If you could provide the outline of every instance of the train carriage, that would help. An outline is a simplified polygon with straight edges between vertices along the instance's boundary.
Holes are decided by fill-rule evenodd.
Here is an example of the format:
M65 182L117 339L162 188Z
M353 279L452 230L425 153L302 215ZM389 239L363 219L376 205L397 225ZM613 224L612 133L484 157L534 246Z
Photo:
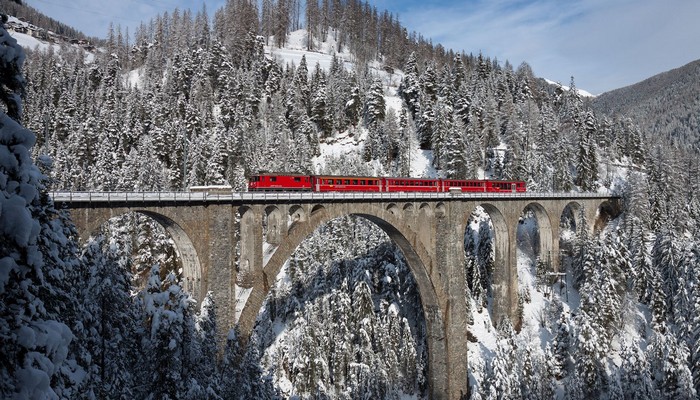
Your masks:
M319 175L283 174L262 173L250 177L248 188L251 191L303 191L326 192L434 192L473 193L484 192L507 193L517 193L526 192L525 182L519 181L474 180L408 178Z
M525 183L520 181L487 181L487 192L515 193L520 192L525 192Z
M439 179L402 178L384 178L385 183L382 191L391 192L440 192L444 190Z
M459 191L471 193L474 192L496 192L507 193L526 192L525 182L519 181L504 181L482 180L449 180L443 180L445 191Z
M312 184L312 190L318 192L348 192L352 191L357 192L378 192L382 191L382 184L383 178L371 177L345 176L327 176L311 176Z
M280 174L266 173L251 176L249 179L248 188L251 191L309 191L312 189L311 184L311 176L307 175L293 174Z

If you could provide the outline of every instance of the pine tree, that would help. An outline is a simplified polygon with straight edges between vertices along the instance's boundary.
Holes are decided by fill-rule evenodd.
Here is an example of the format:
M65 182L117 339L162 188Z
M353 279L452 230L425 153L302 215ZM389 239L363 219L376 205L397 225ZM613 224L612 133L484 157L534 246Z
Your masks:
M321 134L321 138L330 136L332 132L333 124L330 113L328 109L325 78L321 78L319 83L314 92L311 108L311 119L316 125Z
M375 80L369 90L365 103L364 119L368 130L368 135L365 143L364 158L367 162L374 159L384 159L389 152L389 145L387 136L383 129L381 122L385 119L386 113L386 106L383 94L383 90L380 80Z
M200 311L196 318L196 341L190 346L191 364L189 367L189 376L188 389L186 397L194 399L200 398L215 399L221 399L220 375L217 366L218 351L217 344L218 346L216 315L216 305L214 301L212 292L208 292L202 302Z
M369 126L376 125L381 121L383 121L386 115L386 102L384 98L383 87L381 81L376 78L371 85L368 92L365 103L365 123Z
M620 387L626 399L635 400L640 400L654 398L657 396L652 378L650 374L649 365L647 361L645 353L640 351L634 347L623 341L621 348L620 354L622 361L619 372L620 376Z
M489 385L490 391L496 393L497 398L502 399L514 399L521 398L520 388L517 383L520 379L518 371L514 370L515 363L515 359L512 348L507 339L503 339L498 341L495 354L491 364L491 372L489 380Z
M658 233L652 249L652 262L654 267L659 273L662 279L661 286L664 296L664 301L666 305L663 316L672 316L675 311L675 305L673 295L677 292L679 285L679 274L678 267L680 259L680 253L672 232L668 231Z
M662 398L690 399L695 398L696 393L693 385L692 376L688 364L688 349L684 343L677 340L674 334L669 332L666 326L662 324L658 327L659 329L654 328L648 349L651 373Z
M575 346L578 354L576 366L577 373L584 384L586 397L597 397L602 394L602 390L607 383L607 378L604 367L608 351L607 343L600 335L602 329L591 316L585 310L581 309L576 317L576 324L577 328Z
M691 327L690 344L689 346L690 354L689 364L693 379L695 392L700 394L700 285L696 284L693 290L693 296L694 302L691 314L693 319L690 322ZM696 265L696 270L700 267Z
M123 266L119 265L116 259L117 246L109 246L109 251L105 254L102 249L103 245L103 237L98 237L89 243L82 256L82 262L91 269L86 302L93 305L93 319L83 322L90 335L87 339L93 347L91 353L94 372L91 378L96 384L94 396L126 399L135 396L131 389L139 373L134 367L139 364L139 337L144 333L138 327L139 315L132 300L130 275Z
M420 97L419 74L417 67L416 53L412 52L409 56L406 64L403 69L405 74L401 84L399 87L399 93L402 97L412 115L415 120L420 106Z
M68 370L80 374L84 372L74 361L68 350L74 335L56 312L64 305L56 295L51 280L61 280L60 275L51 277L46 274L60 273L61 264L66 261L59 259L61 252L57 246L67 244L69 239L65 236L65 219L59 218L53 221L51 200L45 194L41 196L43 176L32 162L29 151L36 140L34 134L20 124L22 117L21 96L24 92L26 82L21 73L24 56L23 50L4 28L6 18L3 13L0 31L0 152L5 155L0 158L0 287L0 351L3 360L0 364L0 396L7 398L55 398L64 393L62 383L70 384L59 375Z
M572 337L571 321L570 321L567 313L562 313L559 318L555 326L555 335L551 348L552 356L551 361L554 377L559 380L568 376L569 370L573 364L571 357Z
M578 130L579 134L576 167L577 174L575 183L584 191L589 191L593 190L598 179L598 163L594 138L597 130L597 122L591 111L584 114L583 124Z
M150 398L174 399L182 397L187 391L187 377L181 367L187 361L187 356L184 352L186 342L191 340L187 328L190 304L191 300L186 296L176 281L175 274L169 273L161 282L159 265L154 265L147 287L141 294L147 316L148 328L146 350L150 357L149 363L151 380L144 389L144 393L149 393Z

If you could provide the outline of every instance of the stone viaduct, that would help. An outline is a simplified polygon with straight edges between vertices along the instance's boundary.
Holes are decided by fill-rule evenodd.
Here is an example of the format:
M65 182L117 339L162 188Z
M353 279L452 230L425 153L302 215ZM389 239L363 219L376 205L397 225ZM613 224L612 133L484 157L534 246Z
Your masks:
M212 292L218 305L220 326L231 327L238 323L243 338L247 338L253 330L257 315L280 270L301 242L320 226L338 217L352 215L365 218L383 229L401 250L418 285L428 334L428 376L431 399L457 399L468 393L466 315L464 265L464 236L473 211L480 205L489 215L494 229L495 265L493 273L493 319L509 317L516 326L517 290L516 234L519 220L528 209L535 214L539 230L539 255L551 254L552 268L556 271L559 261L560 222L566 211L583 211L590 231L600 230L608 220L619 213L619 198L595 194L540 194L536 193L500 194L441 194L389 193L365 194L311 193L238 193L218 195L210 193L166 192L160 193L53 193L55 202L69 209L81 237L85 238L112 217L129 212L144 213L160 223L172 237L183 263L185 286L199 301L208 290Z

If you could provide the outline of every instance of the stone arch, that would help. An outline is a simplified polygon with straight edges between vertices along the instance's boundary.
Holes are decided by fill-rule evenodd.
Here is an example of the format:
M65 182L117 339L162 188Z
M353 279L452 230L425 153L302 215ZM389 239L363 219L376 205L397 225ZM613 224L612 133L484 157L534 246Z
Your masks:
M283 224L282 213L278 207L272 205L265 208L265 217L263 225L264 231L264 236L268 244L279 245L282 240L282 234Z
M441 202L437 204L435 208L435 216L438 216L436 217L441 218L445 216L446 214L446 207L444 203Z
M490 217L493 228L494 241L493 245L494 249L494 269L492 273L492 291L493 295L492 320L494 324L498 323L503 316L509 316L514 326L518 325L515 317L515 313L511 313L517 303L517 269L513 262L515 254L511 255L510 248L510 230L506 219L503 212L496 206L490 203L478 203ZM469 220L474 210L465 215L462 226L466 229L469 224Z
M441 285L433 282L439 282L438 273L429 254L419 241L415 241L415 235L395 216L379 205L361 206L362 211L353 211L347 207L341 205L334 207L322 208L313 213L307 224L300 225L271 256L263 270L263 279L255 281L252 291L241 313L238 323L242 337L247 340L252 332L259 311L277 276L283 265L301 243L318 228L334 219L350 215L362 217L379 226L400 248L416 281L424 313L427 333L426 341L428 348L428 378L431 383L431 391L435 393L446 393L448 386L446 366L444 360L446 355L445 328L445 318L443 313L446 307L440 300L448 301L449 297Z
M205 292L205 287L200 259L193 242L180 223L176 222L173 218L163 213L141 209L120 208L111 210L107 209L96 210L86 209L82 211L86 213L84 220L89 221L80 227L79 234L82 239L86 240L111 218L132 212L147 216L161 225L173 241L175 249L182 263L183 275L183 286L196 300L201 301ZM72 210L71 213L74 218L79 210ZM79 217L74 220L79 222Z
M430 217L433 215L433 211L429 204L427 203L421 203L419 207L419 215Z
M291 232L295 227L298 224L306 222L308 217L306 211L303 206L298 205L294 205L289 208L289 215L288 232Z
M403 210L404 214L408 216L413 216L414 212L415 212L415 208L413 204L414 203L406 203L405 205L404 203Z
M401 216L401 211L398 206L394 203L390 203L386 208L388 212L389 212L396 217L400 218Z
M192 241L182 227L170 218L162 214L150 211L142 210L136 210L134 211L148 216L159 223L163 227L173 240L175 244L175 248L182 261L184 289L193 295L193 297L199 301L203 300L204 291L203 290L202 270L199 257Z
M569 201L562 210L561 219L562 223L565 218L573 218L573 222L577 229L580 221L581 211L583 211L583 215L585 219L586 228L589 234L594 234L603 230L609 221L615 218L621 213L619 201L615 200L585 200L583 201Z
M256 254L255 241L250 241L242 240L239 242L240 250L238 269L236 276L236 284L243 288L248 288L252 287L255 280L255 274L254 267L256 264ZM241 226L255 226L256 222L255 212L252 208L246 207L241 207L238 212Z
M536 256L539 256L541 260L545 261L548 259L550 260L557 257L558 247L555 250L553 241L554 233L554 225L551 220L551 218L544 206L537 202L533 202L528 204L524 207L523 211L529 210L533 212L538 226L538 233L539 237Z
M621 210L618 201L604 201L599 204L593 217L591 223L593 233L601 232L609 222L620 214Z
M325 210L325 208L323 205L319 204L315 205L314 205L311 210L311 217L312 217L316 214Z
M562 209L559 222L561 227L572 227L574 231L578 228L580 211L583 209L583 205L575 201L571 201L566 204Z

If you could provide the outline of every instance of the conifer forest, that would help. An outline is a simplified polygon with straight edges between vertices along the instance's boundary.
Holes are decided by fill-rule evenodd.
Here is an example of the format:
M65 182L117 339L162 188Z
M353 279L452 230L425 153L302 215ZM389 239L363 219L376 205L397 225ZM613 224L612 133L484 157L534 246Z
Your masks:
M0 351L0 399L425 399L428 394L425 316L417 286L401 251L378 226L358 216L335 219L306 239L284 266L259 314L253 336L243 341L237 328L218 324L212 296L198 302L182 287L180 258L172 240L155 220L137 213L116 217L89 238L79 238L68 213L54 205L48 191L185 191L192 186L227 185L245 192L248 177L263 170L293 173L523 180L532 192L604 192L622 196L623 212L594 236L587 231L582 215L570 211L561 219L562 283L547 280L547 259L533 250L537 235L536 218L525 211L518 232L519 325L490 322L493 228L487 213L477 209L464 237L466 294L469 325L469 399L695 399L700 393L700 132L697 109L659 105L635 111L629 101L582 96L573 79L564 86L536 77L530 66L445 48L403 27L396 16L361 0L230 0L219 10L175 10L143 23L132 33L113 25L92 52L67 44L23 49L5 28L0 28ZM331 62L290 61L274 54L287 46L302 31L305 54L325 53ZM1 13L40 21L36 11L15 1L0 0ZM49 19L45 26L74 36L80 33Z

